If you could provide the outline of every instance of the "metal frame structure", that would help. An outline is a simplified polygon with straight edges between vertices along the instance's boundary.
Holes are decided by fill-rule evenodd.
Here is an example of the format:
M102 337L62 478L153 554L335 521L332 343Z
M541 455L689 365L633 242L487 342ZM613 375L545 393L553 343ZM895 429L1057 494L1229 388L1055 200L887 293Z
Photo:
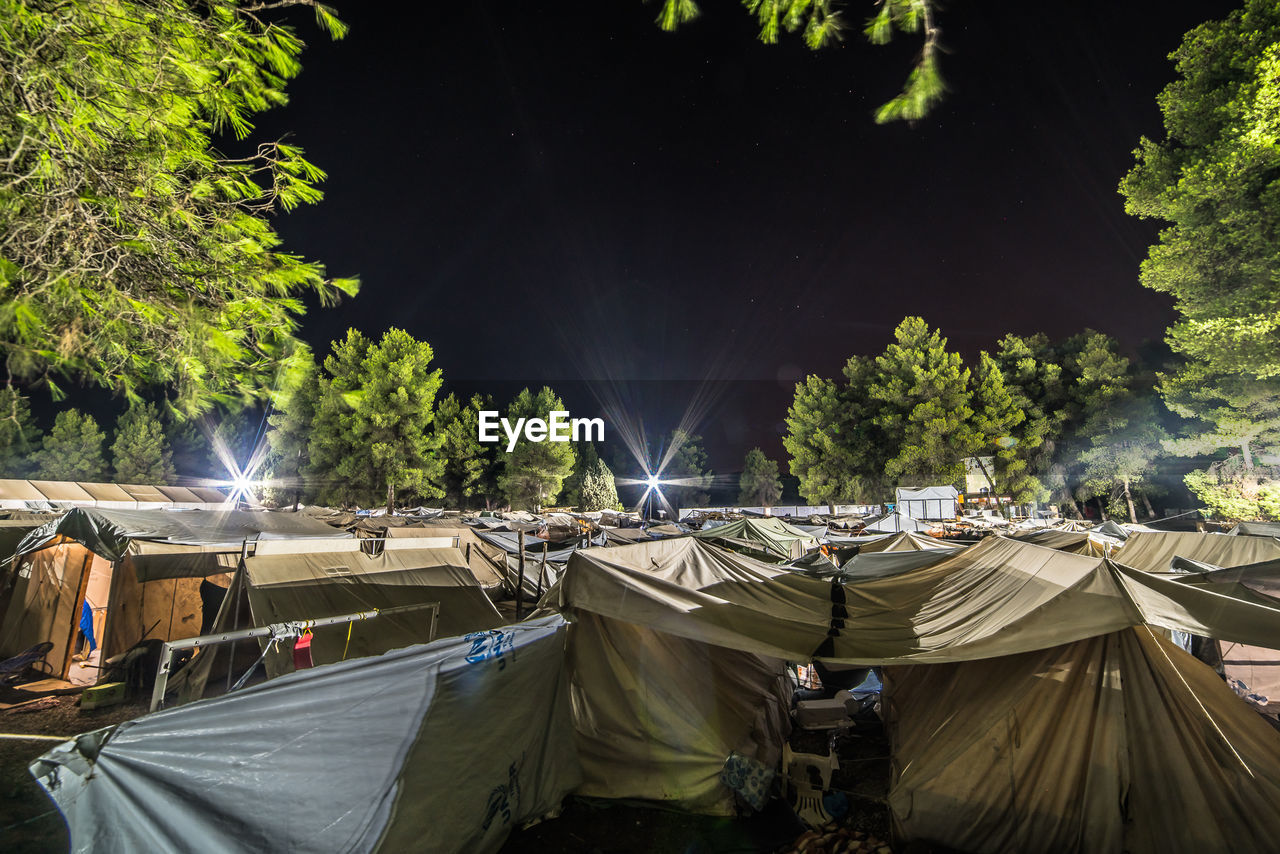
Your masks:
M427 642L434 640L436 635L440 603L413 604L383 609L374 609L337 616L298 621L290 621L259 627L165 642L161 648L159 663L149 711L153 712L161 708L172 666L173 652L183 649L193 649L246 639L267 637L274 641L292 637L300 637L304 631L318 627L345 624L383 616L430 609L431 619Z

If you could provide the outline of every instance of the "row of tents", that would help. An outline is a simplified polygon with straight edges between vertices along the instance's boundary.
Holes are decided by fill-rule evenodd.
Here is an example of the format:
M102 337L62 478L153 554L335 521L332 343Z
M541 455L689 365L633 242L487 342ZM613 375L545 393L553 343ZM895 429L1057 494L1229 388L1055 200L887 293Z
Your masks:
M199 615L221 631L243 601L255 625L376 606L439 602L438 640L406 617L317 632L312 643L317 668L292 671L291 657L274 649L264 662L272 679L237 693L176 707L55 748L32 767L72 829L73 850L496 850L512 827L553 810L568 793L730 816L742 807L721 778L731 755L776 767L789 731L790 665L815 661L882 668L882 707L893 750L889 808L898 840L940 844L962 851L1266 851L1280 838L1280 735L1210 667L1174 643L1180 634L1213 640L1222 652L1222 667L1256 694L1268 674L1266 658L1232 672L1241 650L1280 650L1280 541L1273 537L1045 530L960 545L911 532L841 540L777 520L736 520L684 536L615 535L585 529L542 554L561 553L532 620L507 625L491 600L512 593L502 527L452 520L389 524L376 538L304 514L226 514L215 525L172 514L182 527L76 510L23 536L9 574L0 655L36 636L30 625L68 629L65 590L108 568L124 617L107 633L115 653L142 629L184 636L191 584L221 575L228 591L215 613ZM210 663L197 655L176 685L186 692ZM472 536L490 576L475 572L462 538ZM179 618L150 629L146 621L165 609ZM857 553L837 566L833 545Z

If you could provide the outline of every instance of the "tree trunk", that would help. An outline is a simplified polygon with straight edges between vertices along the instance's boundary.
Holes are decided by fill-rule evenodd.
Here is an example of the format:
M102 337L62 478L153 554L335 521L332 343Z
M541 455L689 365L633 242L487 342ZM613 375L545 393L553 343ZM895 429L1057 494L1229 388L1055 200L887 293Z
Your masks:
M1241 442L1241 448L1243 456L1244 464L1246 471L1252 472L1254 468L1254 464L1249 441L1246 440Z
M1122 481L1124 493L1129 513L1130 523L1137 524L1135 507L1130 488L1129 478L1125 477Z
M828 513L829 516L834 517L835 515L834 504L830 501L827 503Z
M395 503L395 489L392 481L388 479L387 490L387 501L386 510L388 515L392 515L394 513Z
M1104 505L1101 501L1100 496L1095 496L1095 503L1097 504L1101 517L1101 521L1108 521L1108 517Z
M1069 505L1072 509L1077 520L1081 520L1085 519L1084 506L1076 499L1072 497L1069 501Z
M1149 520L1156 518L1156 513L1145 492L1139 494L1143 503Z

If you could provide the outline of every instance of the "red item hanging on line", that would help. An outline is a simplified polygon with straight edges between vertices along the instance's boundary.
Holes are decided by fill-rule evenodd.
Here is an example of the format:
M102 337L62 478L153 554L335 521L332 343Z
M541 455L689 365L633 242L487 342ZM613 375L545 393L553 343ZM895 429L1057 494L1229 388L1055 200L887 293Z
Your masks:
M310 668L314 667L311 651L312 633L308 631L300 637L296 639L293 649L293 658L295 670Z

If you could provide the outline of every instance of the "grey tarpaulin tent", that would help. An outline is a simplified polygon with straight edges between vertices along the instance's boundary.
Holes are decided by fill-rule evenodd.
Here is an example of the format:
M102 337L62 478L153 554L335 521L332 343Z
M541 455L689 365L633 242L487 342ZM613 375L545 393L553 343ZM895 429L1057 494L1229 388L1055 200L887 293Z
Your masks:
M579 780L563 667L564 622L553 615L506 628L311 669L218 698L162 712L85 735L54 749L30 766L33 774L62 810L70 829L72 852L427 852L491 852L499 849L512 827L554 809Z

